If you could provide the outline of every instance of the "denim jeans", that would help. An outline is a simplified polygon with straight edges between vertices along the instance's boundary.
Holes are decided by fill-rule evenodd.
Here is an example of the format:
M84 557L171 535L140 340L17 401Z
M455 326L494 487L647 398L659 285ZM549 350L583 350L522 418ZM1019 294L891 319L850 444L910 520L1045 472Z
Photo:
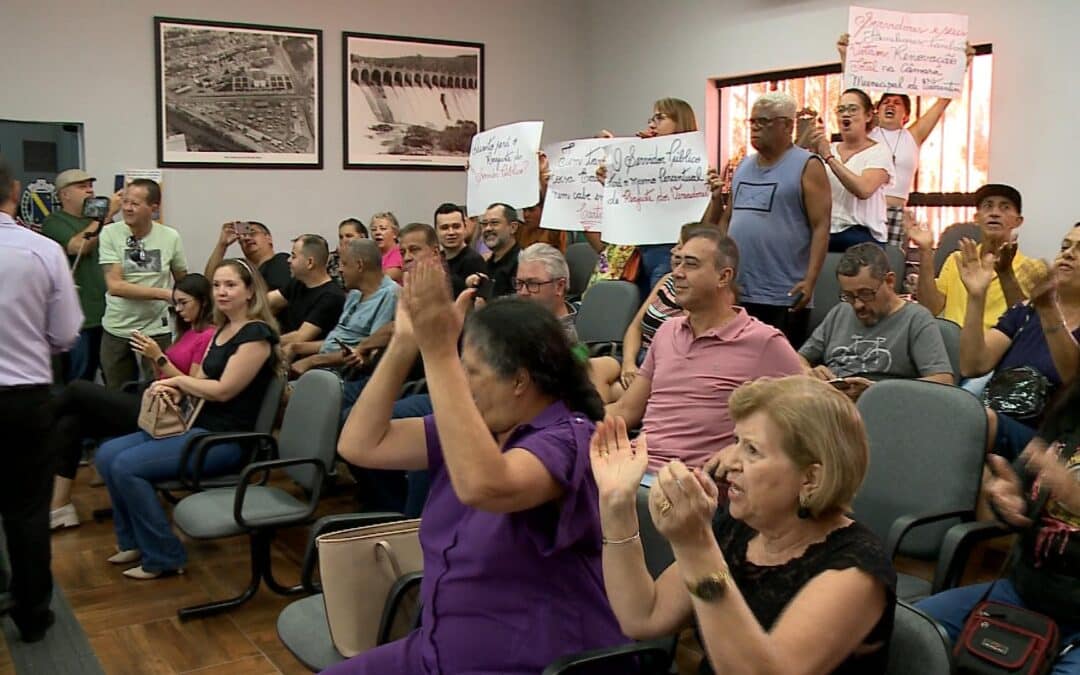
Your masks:
M100 365L100 353L103 329L98 326L90 328L85 328L80 331L78 340L73 348L67 353L64 377L65 384L74 380L79 379L93 382Z
M985 583L948 590L915 603L917 607L931 616L943 626L953 644L957 640L969 615L981 598L989 585ZM1002 579L997 581L987 599L1023 608L1026 608L1010 580ZM1074 649L1056 663L1051 671L1052 675L1080 674L1080 649ZM1080 626L1058 623L1063 646L1080 637Z
M860 225L854 225L842 231L830 234L828 249L829 252L838 252L842 253L852 246L862 243L871 242L884 247L886 243L875 240L868 227Z
M646 297L665 275L671 272L671 250L674 244L656 244L638 246L641 257L641 266L638 279L638 284L642 291L642 298Z
M157 495L152 483L177 477L181 453L189 439L209 432L196 427L183 434L163 439L155 439L142 431L111 439L100 446L95 457L95 466L106 484L112 501L114 525L120 550L139 550L142 554L142 566L148 573L180 569L187 561L183 545L173 532L169 519ZM245 456L239 444L216 445L208 454L203 466L203 475L220 475L239 469Z

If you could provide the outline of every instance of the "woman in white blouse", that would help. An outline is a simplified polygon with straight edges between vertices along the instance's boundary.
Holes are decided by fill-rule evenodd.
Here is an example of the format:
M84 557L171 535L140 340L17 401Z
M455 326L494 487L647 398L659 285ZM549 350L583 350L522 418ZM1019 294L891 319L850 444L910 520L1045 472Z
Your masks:
M832 193L832 209L829 251L842 252L854 244L872 241L883 244L887 241L885 188L893 179L895 171L888 149L868 136L876 121L873 105L868 95L860 89L851 88L844 91L837 106L836 113L841 139L838 143L830 143L822 128L812 137L812 147L822 158L830 170L828 174Z

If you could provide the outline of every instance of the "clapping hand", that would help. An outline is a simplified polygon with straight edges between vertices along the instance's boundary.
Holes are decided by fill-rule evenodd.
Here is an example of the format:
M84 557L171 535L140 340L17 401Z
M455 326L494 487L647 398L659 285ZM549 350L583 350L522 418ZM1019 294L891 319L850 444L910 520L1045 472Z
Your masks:
M961 252L959 270L961 280L970 295L984 296L995 275L995 254L988 252L980 254L976 242L969 238L962 238L959 243Z
M810 134L809 141L809 149L822 157L827 157L832 154L831 144L825 130L824 126L819 124Z
M1029 472L1036 474L1041 488L1048 489L1053 498L1064 503L1065 507L1071 510L1075 509L1080 498L1080 478L1061 461L1062 444L1058 443L1047 444L1037 439L1026 447L1022 456L1027 463L1026 467Z
M682 462L675 460L663 467L658 474L657 479L650 490L649 501L650 513L658 531L674 546L698 544L711 539L711 522L718 505L719 491L714 479L701 469L691 471Z
M1018 527L1026 527L1032 523L1026 515L1027 504L1022 493L1022 488L1020 480L1006 459L1000 455L990 454L987 458L987 466L991 473L984 481L983 488L989 499L995 508L997 513L1006 523Z
M918 224L915 219L913 213L910 209L904 209L902 217L903 230L905 234L911 242L915 244L920 250L929 250L933 248L933 234L927 226Z
M404 286L398 303L399 311L403 311L402 316L423 353L441 350L457 353L457 344L463 325L463 316L452 301L446 272L440 260L426 260L416 264L411 270L405 273ZM401 328L395 322L395 332Z
M607 419L598 423L590 443L590 458L594 478L597 484L600 499L604 501L612 499L626 501L635 499L637 489L647 468L647 442L644 432L633 441L629 440L625 421L621 416Z

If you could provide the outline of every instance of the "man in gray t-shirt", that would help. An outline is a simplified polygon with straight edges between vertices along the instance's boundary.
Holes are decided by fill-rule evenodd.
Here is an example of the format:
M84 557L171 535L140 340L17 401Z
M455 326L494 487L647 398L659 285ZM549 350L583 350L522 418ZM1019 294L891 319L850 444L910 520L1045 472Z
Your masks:
M954 385L953 370L939 329L933 316L921 305L907 302L895 293L895 276L881 247L873 242L852 246L843 254L836 271L843 302L833 308L798 352L809 374L831 382L855 401L875 379L899 378L920 379Z

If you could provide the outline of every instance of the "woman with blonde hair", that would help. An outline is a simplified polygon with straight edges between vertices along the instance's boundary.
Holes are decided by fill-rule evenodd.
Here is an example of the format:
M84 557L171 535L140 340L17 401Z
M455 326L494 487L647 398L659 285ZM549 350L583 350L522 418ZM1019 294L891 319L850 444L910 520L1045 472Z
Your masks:
M382 261L383 272L397 283L401 284L403 277L403 260L398 244L398 234L400 227L396 217L391 211L375 213L370 222L369 229L372 240L377 244L383 256Z
M173 534L168 518L157 497L153 483L177 477L181 453L191 437L210 432L250 431L253 427L268 385L281 370L278 326L269 309L266 286L261 276L243 258L222 261L213 272L214 324L218 328L200 365L195 368L194 375L180 375L157 380L148 391L177 400L184 394L206 401L188 432L159 440L142 431L112 439L99 448L95 463L110 492L119 551L108 559L113 564L134 563L142 558L142 565L124 571L126 577L143 580L182 572L187 557L182 542ZM203 460L202 475L219 475L238 470L247 459L239 443L216 445Z
M647 570L641 546L635 505L638 486L648 464L645 434L631 444L622 418L599 423L589 453L599 492L603 538L603 574L607 595L624 634L638 640L673 634L694 619L708 658L700 672L740 672L753 663L757 673L884 673L895 604L895 572L876 535L846 515L866 472L869 452L865 429L853 403L826 383L803 375L762 380L741 385L729 399L737 441L710 463L716 471L691 470L676 460L661 469L649 493L649 509L658 531L671 543L675 561L654 581Z

